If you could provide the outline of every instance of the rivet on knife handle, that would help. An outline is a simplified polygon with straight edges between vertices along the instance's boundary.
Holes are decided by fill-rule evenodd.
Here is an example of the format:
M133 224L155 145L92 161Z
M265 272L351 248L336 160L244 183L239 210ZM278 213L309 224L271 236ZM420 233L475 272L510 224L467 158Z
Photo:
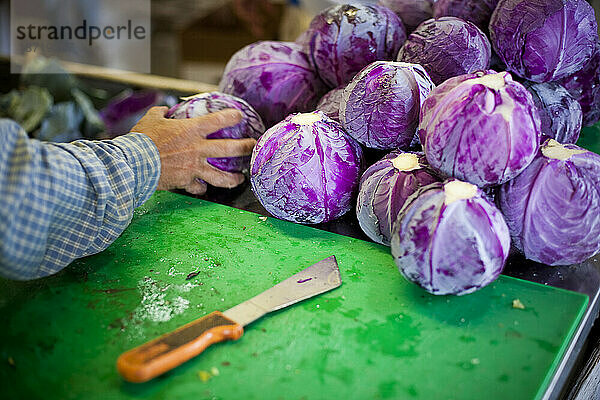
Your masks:
M238 340L243 334L243 327L225 316L220 311L216 311L184 326L122 354L117 361L117 369L126 381L139 383L145 382L170 370L201 353L212 344L228 340Z

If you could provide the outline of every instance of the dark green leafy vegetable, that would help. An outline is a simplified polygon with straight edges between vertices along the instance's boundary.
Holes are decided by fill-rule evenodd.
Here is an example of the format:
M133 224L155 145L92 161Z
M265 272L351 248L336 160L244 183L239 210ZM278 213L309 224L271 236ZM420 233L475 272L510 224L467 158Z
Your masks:
M78 88L73 88L71 92L76 103L82 111L85 120L84 133L86 137L95 138L99 133L104 132L105 126L99 115L98 111L94 107L88 96Z
M104 90L91 88L75 76L63 68L57 60L40 56L34 58L24 65L20 78L20 82L23 87L36 86L46 88L53 97L55 102L59 102L72 100L72 91L75 87L81 90L96 101L106 101L109 96Z
M62 102L53 106L47 116L42 123L40 129L33 133L33 137L40 140L59 142L67 142L82 138L82 134L79 128L84 119L84 115L80 108L73 102Z
M4 95L0 95L0 117L14 119L32 137L42 140L55 141L69 141L80 138L97 139L105 130L105 126L96 109L93 99L97 100L104 95L103 91L90 89L78 79L63 68L58 61L37 56L24 66L20 79L21 84L25 89L12 91Z
M53 99L47 89L35 86L31 86L23 91L14 90L0 97L0 116L12 119L19 123L26 132L31 132L39 126L47 112L49 111L53 104Z

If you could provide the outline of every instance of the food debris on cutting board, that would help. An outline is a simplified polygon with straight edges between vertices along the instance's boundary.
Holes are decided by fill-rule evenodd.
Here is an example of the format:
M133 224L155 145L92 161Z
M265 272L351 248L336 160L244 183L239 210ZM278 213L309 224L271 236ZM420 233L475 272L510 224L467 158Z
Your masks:
M518 299L514 299L512 302L512 307L516 309L519 309L524 310L525 308L524 304Z
M190 272L186 277L186 280L190 280L197 276L198 274L199 276L200 271Z
M199 379L203 382L207 382L208 381L213 377L220 375L220 372L218 368L214 366L210 368L210 371L202 370L198 371L197 375Z
M208 371L202 370L197 373L197 374L199 378L202 382L206 382L210 380L212 377L212 376Z

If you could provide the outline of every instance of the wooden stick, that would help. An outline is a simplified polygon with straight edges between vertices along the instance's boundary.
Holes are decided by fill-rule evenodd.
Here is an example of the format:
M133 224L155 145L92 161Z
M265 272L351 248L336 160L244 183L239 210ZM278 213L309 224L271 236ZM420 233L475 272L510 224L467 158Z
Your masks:
M217 85L194 81L133 72L116 69L97 66L65 61L60 61L61 66L74 75L82 76L121 83L131 86L164 90L171 90L179 92L183 94L193 94L218 90ZM23 57L13 57L12 61L21 64L23 61ZM11 60L4 56L0 56L0 60L5 61Z

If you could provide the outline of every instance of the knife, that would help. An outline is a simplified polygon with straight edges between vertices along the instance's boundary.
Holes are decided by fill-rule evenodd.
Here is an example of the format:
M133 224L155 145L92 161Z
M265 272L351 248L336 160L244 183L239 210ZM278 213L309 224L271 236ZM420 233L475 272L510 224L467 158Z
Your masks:
M243 334L243 327L270 312L275 311L341 286L341 277L335 256L331 256L312 265L252 298L231 308L223 313L215 311L173 331L124 353L117 359L117 369L125 380L137 383L145 382L170 370L201 353L212 344L228 340L238 340Z

